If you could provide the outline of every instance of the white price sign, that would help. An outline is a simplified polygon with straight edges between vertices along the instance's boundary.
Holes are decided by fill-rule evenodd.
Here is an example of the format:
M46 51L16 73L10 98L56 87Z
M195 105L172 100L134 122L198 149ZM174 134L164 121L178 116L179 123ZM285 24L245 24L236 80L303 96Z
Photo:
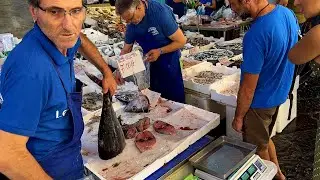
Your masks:
M144 64L143 60L139 51L136 51L120 56L117 62L118 66L118 68L123 79L127 77L145 70L146 69Z

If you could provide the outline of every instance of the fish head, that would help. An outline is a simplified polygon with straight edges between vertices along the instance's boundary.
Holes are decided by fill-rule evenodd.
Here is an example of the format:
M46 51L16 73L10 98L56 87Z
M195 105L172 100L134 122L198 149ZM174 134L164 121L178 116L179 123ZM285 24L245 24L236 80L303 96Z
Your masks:
M128 112L137 112L135 113L144 112L149 112L150 103L148 97L144 95L140 95L132 101L125 107L125 111Z

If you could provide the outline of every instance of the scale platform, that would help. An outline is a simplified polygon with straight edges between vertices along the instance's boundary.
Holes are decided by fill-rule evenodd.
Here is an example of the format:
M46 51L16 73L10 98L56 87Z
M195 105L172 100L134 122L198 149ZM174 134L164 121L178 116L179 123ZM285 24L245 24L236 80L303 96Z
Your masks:
M274 176L275 176L277 172L277 168L275 164L274 163L269 161L263 160L257 155L253 155L250 159L250 160L245 163L241 168L237 170L231 175L227 178L225 179L230 180L272 180ZM217 177L214 176L208 173L202 171L198 169L195 170L195 175L201 179L206 180L224 180L224 179Z
M224 136L222 136L208 145L203 149L191 158L189 160L195 168L208 173L214 176L222 179L226 179L234 172L238 169L244 164L255 154L256 150L256 146L237 140Z
M269 179L272 180L277 171L277 167L271 162L266 161L262 160L259 156L255 155L256 150L256 146L234 139L228 137L222 136L208 145L202 150L195 155L189 160L194 167L196 168L195 175L200 178L206 180L265 180Z

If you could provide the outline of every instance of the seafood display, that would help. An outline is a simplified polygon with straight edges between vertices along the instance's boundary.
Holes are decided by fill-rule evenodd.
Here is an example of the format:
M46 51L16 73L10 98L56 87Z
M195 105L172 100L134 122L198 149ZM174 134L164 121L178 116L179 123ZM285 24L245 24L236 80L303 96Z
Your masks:
M155 121L153 125L154 129L157 133L168 135L172 135L176 134L177 131L176 131L175 127L165 122L158 120L159 121Z
M133 124L129 125L122 125L122 127L124 134L126 138L126 139L130 139L135 138L135 137L138 132L142 132L150 127L150 118L146 117L144 117L137 122Z
M210 44L209 40L205 39L202 37L196 37L194 38L189 38L187 39L187 43L189 43L193 46L204 46Z
M234 61L229 61L232 62L230 65L227 66L230 67L237 66L235 67L240 68L241 65L243 61L241 60L243 59L241 59Z
M194 61L184 60L182 61L183 65L183 69L187 69L187 68L191 67L200 63L199 61Z
M103 107L101 115L101 118L99 126L98 137L98 149L99 157L104 160L107 160L112 158L116 156L122 152L126 145L125 140L124 134L118 118L117 118L112 105L111 96L110 92L106 93L108 94L104 94L103 99Z
M187 56L187 57L195 60L204 61L219 61L220 58L226 58L224 57L231 58L234 56L234 53L228 50L220 49L214 49L212 50L206 51L198 53L199 54L191 55Z
M239 86L240 84L239 83L241 82L239 82L229 88L225 90L220 92L222 94L228 95L237 96L237 94L239 90Z
M149 131L143 131L145 132L141 132L136 136L135 143L136 147L138 148L140 152L144 152L153 148L153 147L156 143L156 139L154 135Z
M141 93L137 91L128 91L124 92L120 92L116 94L115 95L116 98L121 101L125 103L128 103L132 101L138 97Z
M87 110L90 111L95 111L102 108L103 97L102 94L99 94L95 92L91 92L93 93L90 93L83 95L82 107Z
M137 128L133 125L125 125L121 127L123 128L122 129L124 133L126 139L130 139L135 138L137 133L138 133Z
M125 32L125 25L121 22L119 17L117 17L115 11L111 11L110 9L100 8L88 8L87 13L91 18L97 21L97 26L92 28L94 29L109 36L109 38L115 38L117 42L114 43L116 43L124 40L124 36L123 32Z
M150 118L146 117L145 117L141 119L135 124L135 125L139 133L140 132L141 132L149 128L150 126Z
M136 113L149 112L150 104L150 102L147 96L140 94L142 95L140 95L130 102L128 103L124 109L125 112L131 112Z
M236 55L242 54L243 49L242 44L243 43L235 43L235 44L224 46L215 45L215 48L220 49L225 49L233 52L235 56Z
M193 78L193 81L200 84L211 84L220 79L222 79L222 78L224 74L220 73L216 73L211 71L203 71L201 72Z

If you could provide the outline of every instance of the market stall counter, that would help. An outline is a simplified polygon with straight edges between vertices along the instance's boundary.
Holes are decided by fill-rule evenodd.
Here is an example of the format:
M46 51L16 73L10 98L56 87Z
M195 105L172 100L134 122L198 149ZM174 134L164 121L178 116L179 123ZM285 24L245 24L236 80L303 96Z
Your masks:
M251 22L251 20L248 20L244 21L239 21L227 23L219 23L221 22L207 24L189 25L182 25L182 28L185 32L186 30L193 31L197 31L207 36L212 35L216 38L220 38L223 37L225 41L233 40L234 39L240 37L241 32L243 32L246 27L250 26Z
M138 143L141 142L137 138L140 133L134 138L130 139L126 139L126 146L122 153L112 159L106 160L100 160L98 153L98 133L101 110L89 114L84 117L85 125L84 133L82 137L82 154L84 159L85 167L97 177L101 179L143 179L147 178L189 147L219 125L220 121L220 115L210 112L188 105L163 99L151 108L149 112L139 113L126 112L125 107L121 106L115 110L117 115L122 125L127 124L135 124L140 120L146 118L150 120L149 125L144 132L148 131L154 135L156 142L154 146L145 151L141 151L141 148ZM170 133L159 130L158 125L167 123L166 127L171 126ZM150 101L153 102L152 97L149 97Z

